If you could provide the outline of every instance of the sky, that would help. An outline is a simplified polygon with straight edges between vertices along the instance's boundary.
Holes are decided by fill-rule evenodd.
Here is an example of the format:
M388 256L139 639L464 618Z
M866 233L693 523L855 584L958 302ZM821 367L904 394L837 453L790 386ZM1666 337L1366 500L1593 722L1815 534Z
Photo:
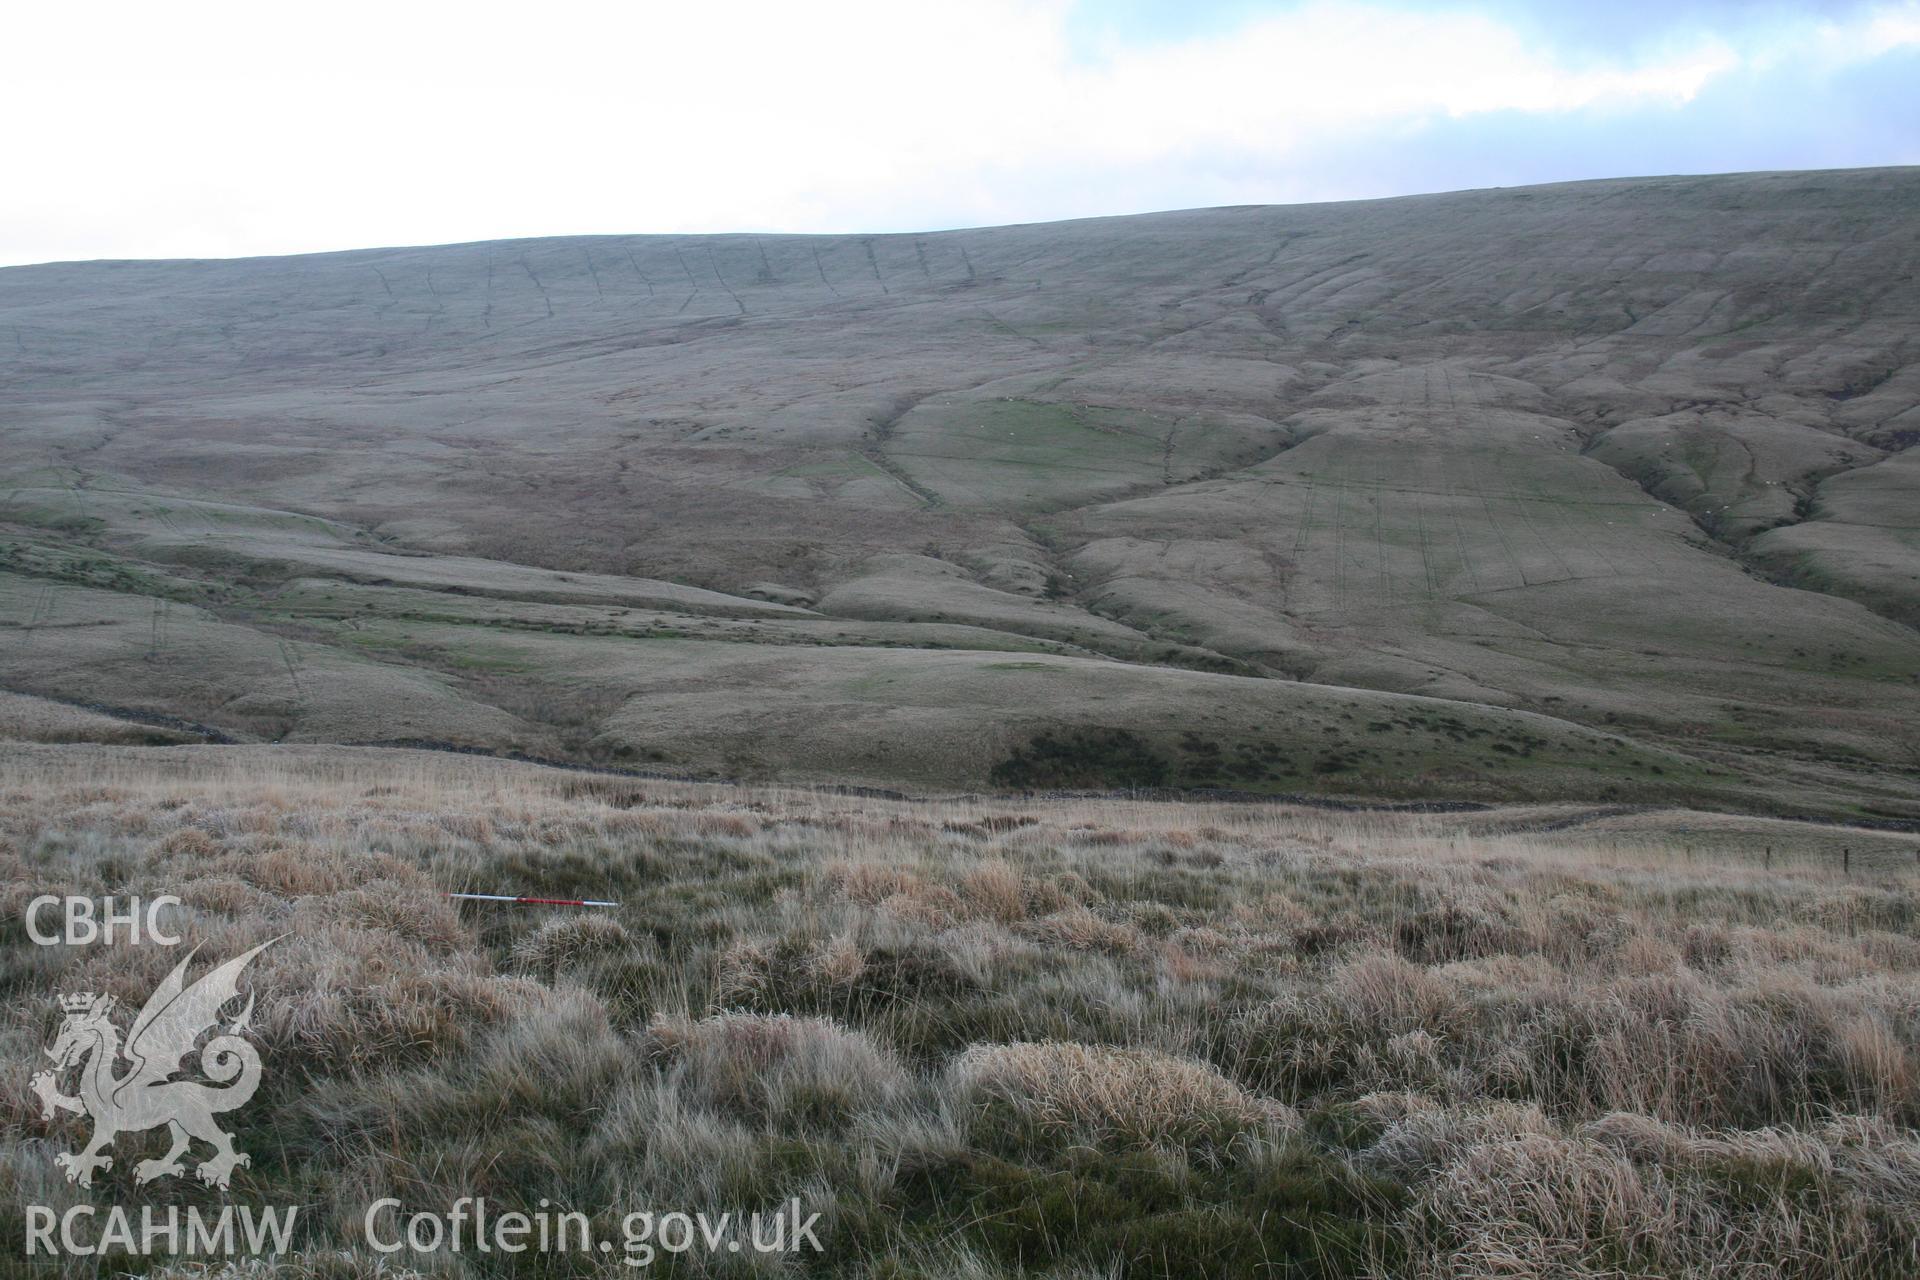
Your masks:
M1279 0L1020 0L640 3L216 2L19 5L9 14L0 107L10 127L0 171L0 265L91 258L221 257L548 235L657 232L827 232L924 230L1230 204L1322 201L1627 175L1920 164L1920 0L1609 0L1385 0L1341 4Z

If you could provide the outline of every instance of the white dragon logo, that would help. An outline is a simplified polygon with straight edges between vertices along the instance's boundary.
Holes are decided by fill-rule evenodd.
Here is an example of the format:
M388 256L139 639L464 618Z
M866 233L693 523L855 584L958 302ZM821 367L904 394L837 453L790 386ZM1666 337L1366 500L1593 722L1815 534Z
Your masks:
M140 1161L135 1170L138 1184L185 1172L181 1159L195 1138L214 1146L217 1153L199 1163L196 1175L207 1184L227 1189L233 1168L251 1163L213 1119L216 1114L242 1107L255 1093L262 1075L259 1051L240 1034L248 1028L253 998L229 1026L206 1043L199 1056L200 1071L214 1084L172 1079L204 1031L218 1030L220 1010L238 995L238 975L255 956L280 939L272 939L209 972L188 987L183 979L197 945L162 982L133 1021L124 1048L112 1019L113 996L88 993L60 997L66 1019L48 1054L56 1069L35 1074L31 1086L41 1100L45 1120L62 1110L91 1115L96 1128L83 1151L55 1156L70 1182L90 1187L94 1171L111 1168L112 1157L104 1153L121 1133L136 1133L167 1125L172 1145L162 1159ZM59 1092L59 1076L79 1063L78 1096ZM123 1057L130 1065L122 1075L113 1075L114 1065Z

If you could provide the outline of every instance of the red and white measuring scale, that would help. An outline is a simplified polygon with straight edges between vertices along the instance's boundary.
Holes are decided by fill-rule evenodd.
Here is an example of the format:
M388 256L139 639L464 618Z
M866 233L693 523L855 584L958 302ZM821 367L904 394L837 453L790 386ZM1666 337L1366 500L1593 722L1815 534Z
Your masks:
M537 905L556 905L582 907L615 908L619 906L618 902L594 900L576 900L540 897L450 892L445 896L455 899Z

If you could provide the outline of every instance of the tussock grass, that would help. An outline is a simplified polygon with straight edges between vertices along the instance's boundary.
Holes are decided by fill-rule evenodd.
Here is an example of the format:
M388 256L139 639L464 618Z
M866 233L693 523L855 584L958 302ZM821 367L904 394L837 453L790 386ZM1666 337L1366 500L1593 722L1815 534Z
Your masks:
M908 1076L894 1055L859 1031L850 1031L829 1019L727 1012L699 1020L660 1016L649 1027L644 1041L646 1054L680 1077L677 1081L713 1107L776 1126L815 1121L830 1123L863 1110L882 1108L901 1099L908 1091Z
M1401 1155L1420 1147L1431 1171L1406 1226L1415 1275L1457 1278L1492 1274L1617 1275L1623 1272L1706 1276L1855 1275L1914 1265L1913 1192L1920 1159L1912 1140L1874 1122L1834 1121L1805 1133L1770 1130L1703 1136L1673 1131L1636 1115L1614 1115L1572 1134L1553 1131L1540 1116L1520 1110L1503 1117L1423 1116L1405 1121L1381 1141ZM1417 1138L1401 1131L1416 1126L1426 1131Z
M558 1258L370 1259L354 1252L361 1212L383 1194L425 1210L482 1194L502 1210L548 1199L586 1212L607 1232L632 1208L769 1209L796 1195L823 1213L828 1254L788 1268L847 1275L1468 1275L1907 1276L1920 1267L1920 899L1912 878L1666 856L1643 832L1633 844L1477 832L1470 819L1108 801L918 802L565 775L492 763L318 753L294 757L164 753L147 758L18 756L0 786L0 895L14 917L34 893L178 894L186 938L219 957L285 934L254 966L255 1030L268 1071L236 1134L255 1162L235 1175L236 1199L305 1204L303 1254L273 1276L577 1274ZM37 948L16 933L5 945L0 1042L29 1062L57 1024L57 991L110 991L135 1008L179 957L157 947ZM71 1147L85 1123L43 1119L19 1071L0 1081L7 1204L67 1202L49 1153ZM615 912L451 906L443 893L459 888L618 898ZM134 1200L130 1139L99 1194ZM733 1274L737 1261L687 1257L681 1271ZM195 1183L165 1194L213 1202Z
M975 1046L956 1057L949 1070L949 1084L960 1098L1004 1105L1043 1132L1096 1147L1167 1147L1185 1150L1265 1129L1280 1131L1293 1123L1292 1111L1277 1103L1252 1095L1209 1066L1154 1051L1054 1042Z
M338 1252L310 1254L278 1265L264 1259L237 1259L216 1263L187 1260L162 1265L147 1273L151 1280L419 1280L423 1273L411 1267L396 1265L384 1258L343 1250Z

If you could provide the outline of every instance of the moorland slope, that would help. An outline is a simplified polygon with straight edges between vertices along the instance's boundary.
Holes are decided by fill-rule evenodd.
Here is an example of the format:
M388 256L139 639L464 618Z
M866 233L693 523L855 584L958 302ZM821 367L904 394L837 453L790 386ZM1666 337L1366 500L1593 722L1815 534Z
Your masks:
M922 787L1214 786L1271 792L1647 800L1910 819L1920 815L1920 453L1920 169L1622 180L1318 206L1233 208L915 236L596 236L232 261L74 263L0 270L0 716L8 737L60 740L435 742L709 775L855 780Z

